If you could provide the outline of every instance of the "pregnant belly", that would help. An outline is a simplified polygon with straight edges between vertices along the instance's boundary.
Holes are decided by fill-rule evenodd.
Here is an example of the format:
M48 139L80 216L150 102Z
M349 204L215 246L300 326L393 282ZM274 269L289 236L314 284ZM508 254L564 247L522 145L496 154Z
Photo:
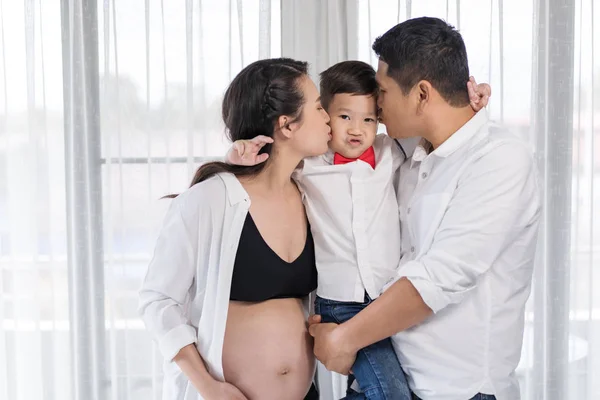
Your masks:
M312 337L308 334L302 302L297 299L277 299L259 303L246 303L231 301L229 307L223 351L223 367L225 380L238 388L251 400L302 400L310 388L315 368Z

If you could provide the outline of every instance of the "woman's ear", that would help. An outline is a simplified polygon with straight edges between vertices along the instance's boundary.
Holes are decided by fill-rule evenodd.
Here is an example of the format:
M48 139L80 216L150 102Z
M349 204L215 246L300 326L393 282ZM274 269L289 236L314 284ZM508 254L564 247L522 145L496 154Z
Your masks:
M285 116L280 116L278 119L278 129L284 137L289 138L291 138L293 133L294 127L294 122L290 117L283 115Z

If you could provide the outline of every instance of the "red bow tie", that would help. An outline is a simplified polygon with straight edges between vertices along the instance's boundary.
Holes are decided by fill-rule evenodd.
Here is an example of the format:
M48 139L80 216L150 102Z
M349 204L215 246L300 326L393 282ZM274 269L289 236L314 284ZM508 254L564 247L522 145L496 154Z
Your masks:
M371 146L363 153L357 158L347 158L338 153L334 153L334 159L333 161L334 165L343 164L353 162L357 160L361 160L369 164L375 170L375 154L373 146Z

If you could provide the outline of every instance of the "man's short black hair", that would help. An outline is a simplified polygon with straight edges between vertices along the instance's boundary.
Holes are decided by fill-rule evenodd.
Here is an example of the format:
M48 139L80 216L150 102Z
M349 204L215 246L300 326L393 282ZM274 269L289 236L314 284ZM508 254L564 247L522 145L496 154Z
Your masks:
M364 95L377 96L378 92L378 85L375 77L376 73L372 66L362 61L343 61L332 66L320 74L320 93L322 106L327 110L334 95L345 93L355 95Z
M438 18L424 17L407 20L397 25L375 40L372 48L381 60L388 64L388 75L396 81L405 95L421 80L427 80L449 104L455 107L465 106L469 104L467 85L469 78L469 72L466 48L461 35L455 28Z

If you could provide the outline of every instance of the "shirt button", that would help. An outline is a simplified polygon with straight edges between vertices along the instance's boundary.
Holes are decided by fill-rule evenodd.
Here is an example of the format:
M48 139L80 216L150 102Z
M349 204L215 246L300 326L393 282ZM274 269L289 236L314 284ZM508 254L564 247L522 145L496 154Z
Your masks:
M426 179L428 177L428 173L427 172L423 172L421 175L422 179Z
M415 247L413 246L411 246L411 249L410 249L413 254L415 251Z
M411 209L409 206L407 209L407 214L410 214L411 210Z

